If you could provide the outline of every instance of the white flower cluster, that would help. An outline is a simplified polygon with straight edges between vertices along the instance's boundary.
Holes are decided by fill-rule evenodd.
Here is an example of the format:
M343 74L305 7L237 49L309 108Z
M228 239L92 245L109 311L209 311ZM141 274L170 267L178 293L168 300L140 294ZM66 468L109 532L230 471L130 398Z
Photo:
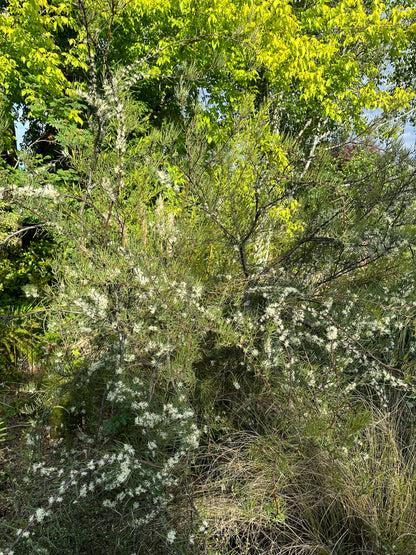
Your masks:
M111 181L110 177L106 176L102 178L101 185L107 197L110 202L115 202L116 198L116 192L117 186L111 182Z
M93 288L89 288L86 298L76 298L72 301L75 306L79 308L83 312L84 316L91 320L102 319L106 318L106 311L108 307L108 297L104 294L100 292Z
M26 297L31 298L38 298L39 296L39 291L36 285L32 284L28 284L24 286L22 286L22 288Z
M52 200L54 203L58 203L62 200L62 196L56 188L50 183L47 183L41 187L35 187L28 185L23 187L13 186L9 189L7 189L7 193L19 198L27 199L28 198L35 198ZM0 189L0 195L6 191L6 189Z
M227 320L236 332L240 334L252 330L248 344L252 345L256 337L261 339L260 357L253 353L259 351L252 347L245 348L245 362L258 374L272 372L278 374L280 387L287 393L295 386L306 387L311 393L315 392L315 401L320 404L331 391L335 395L341 385L345 396L364 385L369 385L383 398L385 387L393 387L409 392L409 385L384 365L382 361L397 358L397 339L405 328L406 314L412 314L414 307L405 298L413 294L411 289L407 292L404 284L402 297L390 298L386 301L385 297L369 293L364 299L346 290L340 299L323 294L310 296L291 285L285 286L287 279L281 270L273 285L265 284L254 287L247 292L246 311L236 310L233 316ZM381 340L384 346L383 356L372 352L373 345L380 345ZM414 337L406 346L409 354L416 352ZM256 308L256 301L262 304L261 313Z

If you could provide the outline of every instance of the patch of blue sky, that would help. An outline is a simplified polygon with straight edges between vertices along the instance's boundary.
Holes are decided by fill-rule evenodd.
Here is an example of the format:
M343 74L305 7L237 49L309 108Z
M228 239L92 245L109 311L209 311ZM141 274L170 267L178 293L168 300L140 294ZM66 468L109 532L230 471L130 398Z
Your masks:
M416 127L412 125L409 121L402 122L398 119L397 121L391 123L396 123L398 127L401 131L398 135L400 140L402 140L405 147L411 150L415 150L416 136ZM369 122L370 124L373 120L381 115L381 110L366 110L365 113ZM409 111L408 115L411 113Z
M416 137L416 128L409 123L408 122L404 128L402 135L403 140L406 147L412 149L415 147Z
M24 136L24 134L28 128L28 124L27 123L23 124L19 121L16 122L15 130L16 134L17 148L21 149L22 144Z

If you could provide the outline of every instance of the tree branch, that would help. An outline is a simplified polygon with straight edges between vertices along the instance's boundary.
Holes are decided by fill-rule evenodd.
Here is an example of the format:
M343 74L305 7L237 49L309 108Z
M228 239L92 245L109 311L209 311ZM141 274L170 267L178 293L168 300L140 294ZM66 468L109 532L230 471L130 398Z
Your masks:
M8 242L14 237L26 232L27 231L34 229L46 227L51 227L55 224L50 223L46 223L44 224L38 224L26 227L21 229L14 232L8 236L2 241L0 243L0 247L6 246Z

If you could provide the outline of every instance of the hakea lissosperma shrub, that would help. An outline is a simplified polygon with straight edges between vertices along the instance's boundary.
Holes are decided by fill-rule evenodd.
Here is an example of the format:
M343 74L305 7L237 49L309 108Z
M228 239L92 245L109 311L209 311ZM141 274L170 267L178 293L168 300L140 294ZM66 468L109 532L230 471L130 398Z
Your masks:
M54 538L47 535L43 526L54 528L54 522L64 526L66 515L70 514L77 520L79 511L88 513L93 521L110 522L116 519L123 531L128 529L128 545L132 547L139 542L145 526L154 526L166 543L173 543L178 533L172 524L167 528L161 524L154 525L159 520L166 522L166 512L173 501L184 471L198 446L200 433L195 423L194 415L186 398L186 390L180 382L161 394L159 385L147 383L134 376L127 377L120 370L115 379L109 381L106 388L103 430L100 434L100 440L78 428L78 440L66 449L57 441L54 456L48 455L49 465L53 460L56 466L49 466L42 457L31 464L26 479L27 483L36 482L38 490L43 489L49 495L38 507L34 508L25 525L17 531L17 539L4 553L11 553L13 549L21 553L28 549L50 548L53 541L59 541L59 532ZM79 410L73 404L68 410L76 417ZM79 535L85 534L84 524L79 522ZM111 549L112 537L107 544L103 540L106 548ZM85 419L89 416L84 409L79 409ZM29 435L28 444L34 443Z
M67 437L69 453L57 442L58 462L55 466L36 456L27 479L46 479L29 516L8 549L45 549L53 539L43 535L49 522L66 522L89 515L103 531L115 517L122 531L102 540L107 549L122 541L132 549L140 541L138 528L152 525L165 545L192 550L209 525L198 521L197 509L189 502L196 519L182 530L178 522L186 504L179 494L179 478L195 467L191 461L200 441L220 440L239 427L261 434L272 424L286 435L300 433L302 419L313 419L316 411L332 420L333 427L350 407L352 392L370 390L381 405L388 405L390 391L401 391L414 403L413 364L415 353L413 318L416 304L410 273L395 283L383 277L377 285L361 262L361 254L368 250L376 267L379 258L399 256L407 244L388 226L372 234L381 240L371 246L363 243L360 231L345 238L346 248L338 251L344 282L331 272L333 251L322 249L328 243L323 225L342 215L342 207L326 215L311 208L300 213L315 221L299 223L270 249L264 247L276 238L279 217L268 212L283 210L294 194L303 202L294 166L284 170L280 157L270 156L268 172L261 172L265 147L257 133L241 132L236 141L247 142L235 162L226 129L212 153L207 152L203 128L184 119L184 129L151 130L134 119L136 104L128 98L129 75L122 73L101 91L80 94L91 117L88 129L60 128L64 159L71 169L59 172L34 163L16 171L20 178L5 184L1 191L19 206L26 202L53 230L59 249L54 268L56 281L49 288L47 330L56 340L49 364L49 384L54 393L49 407L51 435ZM309 260L301 246L320 244ZM273 501L265 506L268 525L273 522ZM349 280L355 271L365 285ZM254 210L261 185L261 209ZM390 207L392 223L400 206ZM406 174L406 194L414 187ZM316 237L301 236L318 229L320 236ZM313 183L323 196L326 189ZM247 194L247 204L239 202Z
M31 468L52 481L56 490L46 506L37 508L29 526L18 533L22 540L47 517L52 507L65 502L65 495L77 503L86 501L92 494L106 511L126 514L123 525L136 527L160 516L174 500L167 493L178 485L178 468L182 472L200 442L189 394L194 387L194 371L201 382L198 389L222 372L218 401L204 411L203 406L209 401L202 396L192 398L202 426L209 433L217 426L220 437L239 422L254 426L241 412L244 405L252 417L249 397L259 410L263 410L295 436L302 426L299 422L320 412L327 415L327 426L336 425L337 414L331 412L335 405L344 419L352 391L371 385L384 404L389 388L407 393L409 404L412 400L409 382L385 368L396 358L397 343L390 336L401 332L405 315L411 320L414 304L405 300L412 292L403 285L401 303L396 298L396 311L384 305L377 294L361 296L344 293L337 299L303 293L282 271L273 280L242 291L237 296L235 286L222 284L215 296L221 291L223 304L215 304L212 293L204 292L201 286L172 280L170 274L151 274L132 262L135 254L127 249L116 250L123 255L124 265L112 268L112 283L102 280L98 266L93 280L78 279L74 271L68 274L59 304L63 312L51 328L64 322L65 313L72 325L67 337L71 352L55 352L55 370L63 377L60 427L70 426L91 457L89 461L81 460L66 475L62 468L49 469L41 464ZM376 313L358 316L361 304L376 307ZM263 390L272 402L267 407L258 403ZM332 435L326 435L326 446L334 442ZM203 342L209 333L213 338L210 345ZM175 528L169 528L169 540L174 537ZM70 365L71 357L78 358L78 365ZM301 405L302 416L297 415L297 407ZM380 354L381 341L384 336L385 344ZM274 525L272 515L266 526Z
M228 359L222 363L230 370L228 384L230 390L237 389L240 395L255 391L246 380L248 376L256 376L269 392L273 392L289 406L301 395L306 395L312 402L326 404L329 398L335 399L341 395L347 401L349 393L369 391L387 408L389 398L395 391L405 395L409 404L414 403L414 381L412 366L416 351L416 346L412 328L416 305L410 280L397 283L394 291L381 287L373 291L341 289L332 293L326 289L310 291L307 285L293 278L290 272L283 270L247 286L240 297L235 296L235 289L229 288L234 294L225 305L222 329L228 329L229 342ZM209 367L214 353L220 356L225 347L224 336L220 333L214 336L206 349L206 370L200 369L200 376L211 380L217 365L210 374Z

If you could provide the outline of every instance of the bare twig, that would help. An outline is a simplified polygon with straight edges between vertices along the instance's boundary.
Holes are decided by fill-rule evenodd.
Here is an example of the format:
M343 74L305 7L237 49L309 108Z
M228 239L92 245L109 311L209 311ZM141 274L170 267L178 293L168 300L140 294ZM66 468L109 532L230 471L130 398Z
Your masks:
M34 229L46 227L51 227L55 224L50 223L47 223L43 224L38 224L26 227L18 230L14 232L8 236L3 240L0 243L0 247L7 245L8 242L15 237L28 231Z

